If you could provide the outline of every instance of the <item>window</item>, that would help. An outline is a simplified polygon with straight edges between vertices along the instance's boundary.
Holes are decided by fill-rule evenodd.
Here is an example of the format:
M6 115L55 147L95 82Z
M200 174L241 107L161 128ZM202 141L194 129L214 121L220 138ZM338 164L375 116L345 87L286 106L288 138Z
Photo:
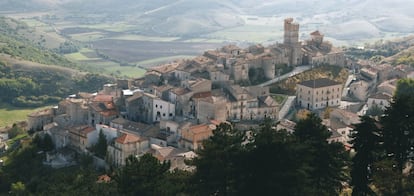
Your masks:
M316 91L317 96L318 95L318 91Z
M318 104L316 104L316 107L318 107Z
M172 117L174 115L171 113L169 113L169 116Z
M161 110L162 109L162 105L160 105Z
M156 108L158 108L158 105L156 103Z
M316 102L318 102L318 98L316 98Z
M167 114L163 113L163 117L167 116L165 115Z
M310 91L308 91L308 94L310 94Z

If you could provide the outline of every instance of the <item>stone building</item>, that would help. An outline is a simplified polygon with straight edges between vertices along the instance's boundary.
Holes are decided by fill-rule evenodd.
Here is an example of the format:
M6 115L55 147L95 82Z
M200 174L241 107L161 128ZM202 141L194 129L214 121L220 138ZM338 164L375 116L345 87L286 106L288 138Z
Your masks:
M180 141L179 142L180 146L187 149L196 150L202 147L202 141L207 140L210 136L214 135L213 134L212 130L215 129L215 125L201 124L197 125L191 126L184 130L181 130L181 134L182 136Z
M325 78L319 78L319 79L304 81L296 85L297 104L302 107L306 108L310 110L321 109L330 106L339 106L341 98L342 90L342 84L338 82Z
M390 106L390 102L392 98L390 95L383 93L378 93L373 95L372 95L368 97L367 104L368 108L372 108L375 106L379 107L380 108L381 108L384 112L386 108Z
M95 124L104 124L109 125L110 121L114 119L119 117L119 112L114 102L113 101L113 97L110 95L97 95L89 104L89 116L88 114L89 123L91 126L95 126Z
M44 124L45 125L53 122L54 112L54 111L51 107L50 109L46 109L39 111L34 112L28 115L28 125L27 129L30 130L39 130L43 129Z
M86 151L88 147L90 147L97 142L98 136L98 131L93 127L91 127L87 125L80 125L82 126L77 126L69 128L69 136L70 146L74 148L76 150L80 152L84 152Z
M302 63L302 59L301 42L299 42L299 24L293 22L293 18L288 18L284 20L284 41L283 43L286 48L289 52L290 54L289 65L301 65Z
M138 156L143 154L149 150L149 141L147 138L132 134L128 133L120 133L122 134L118 137L111 143L109 144L107 149L108 161L109 163L115 166L121 166L125 165L125 161L128 156Z

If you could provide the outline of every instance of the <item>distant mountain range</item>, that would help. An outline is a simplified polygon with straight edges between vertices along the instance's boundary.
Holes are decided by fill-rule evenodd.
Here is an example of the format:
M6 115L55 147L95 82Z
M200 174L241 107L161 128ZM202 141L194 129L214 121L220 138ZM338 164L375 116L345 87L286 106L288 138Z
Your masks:
M414 1L406 0L388 0L384 1L370 0L334 0L330 1L318 0L231 0L224 1L214 0L92 0L2 0L0 4L0 11L14 11L19 12L26 11L48 11L69 16L75 15L100 17L105 20L114 20L127 21L135 25L142 27L139 33L163 36L191 36L195 37L220 30L246 25L246 16L251 19L260 18L277 18L294 17L300 23L304 30L319 29L333 39L340 40L383 38L406 35L414 32L414 13L412 9L414 5Z

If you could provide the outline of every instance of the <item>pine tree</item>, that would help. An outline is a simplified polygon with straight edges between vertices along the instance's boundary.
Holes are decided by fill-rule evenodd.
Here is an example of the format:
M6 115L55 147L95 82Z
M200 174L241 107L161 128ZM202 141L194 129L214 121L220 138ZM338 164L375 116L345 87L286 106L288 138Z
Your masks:
M197 168L194 176L197 192L202 195L212 195L216 194L221 195L237 195L238 191L242 185L240 180L239 180L245 171L241 170L241 165L245 163L242 159L242 144L244 136L244 133L236 130L228 123L221 123L213 132L213 136L203 142L203 148L197 152L198 156L192 162Z
M297 137L298 145L304 145L303 160L308 166L307 172L309 177L309 183L306 185L309 190L308 194L315 195L338 195L342 188L342 183L346 181L345 169L349 158L347 153L344 148L343 144L335 142L329 144L327 141L331 134L327 128L327 127L322 124L322 121L315 113L310 113L307 118L299 121L296 125L294 135Z
M397 89L390 106L385 112L381 122L383 126L382 132L384 140L384 145L388 158L392 159L396 163L396 167L400 174L402 174L406 167L406 163L411 159L414 152L414 80L406 79L398 81ZM403 194L404 181L403 179L404 175L399 175L400 176L397 194Z
M107 141L106 137L103 133L102 130L100 130L97 143L96 143L94 147L94 152L95 150L96 156L97 156L101 158L105 158L107 150Z
M369 185L372 180L372 172L373 164L379 157L379 147L381 138L379 134L379 129L377 126L376 121L368 116L361 116L361 123L355 125L355 129L351 133L351 137L352 139L350 143L353 144L353 148L356 152L355 156L352 159L351 175L352 179L351 184L353 187L352 195L357 196L373 195L373 192L369 186Z

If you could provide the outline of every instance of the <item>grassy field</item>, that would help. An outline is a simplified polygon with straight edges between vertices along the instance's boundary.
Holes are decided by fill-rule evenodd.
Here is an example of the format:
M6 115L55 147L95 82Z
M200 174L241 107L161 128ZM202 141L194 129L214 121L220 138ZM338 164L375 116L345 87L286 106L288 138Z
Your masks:
M91 59L93 58L89 58L86 56L81 52L77 52L75 53L65 54L64 56L69 59L73 61L81 61L96 60L100 60L96 58Z
M93 29L97 29L102 30L116 32L124 32L130 30L136 29L137 28L133 25L130 25L124 22L118 22L116 23L106 23L91 25L81 25L78 27L84 27Z
M39 109L40 108L20 108L11 106L7 104L1 103L0 104L0 127L9 126L7 125L11 126L15 122L27 120L27 115Z
M101 39L105 37L105 34L102 32L97 31L95 32L89 32L85 33L73 34L70 35L71 39L82 42L86 42L95 41Z
M103 59L97 56L94 50L86 48L82 48L78 52L64 55L69 59L73 61L78 62L83 65L85 69L92 72L105 74L122 78L136 78L141 77L145 74L146 70L135 66L120 66L119 63L108 60Z
M143 41L157 41L164 42L175 41L180 38L178 37L163 37L149 36L137 35L129 34L126 34L122 35L111 37L111 39L122 40L126 40Z

